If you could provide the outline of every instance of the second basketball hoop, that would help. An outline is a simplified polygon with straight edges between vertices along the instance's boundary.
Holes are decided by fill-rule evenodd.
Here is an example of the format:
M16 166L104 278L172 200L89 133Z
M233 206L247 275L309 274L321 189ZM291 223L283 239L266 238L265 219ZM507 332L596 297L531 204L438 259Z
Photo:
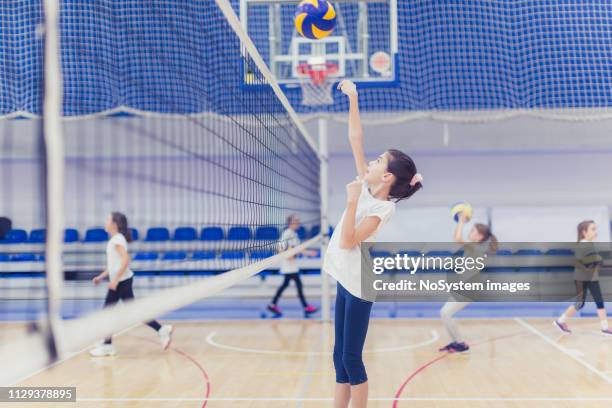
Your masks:
M338 69L337 63L327 62L324 57L312 57L306 63L302 63L297 66L297 75L300 80L300 86L302 90L302 105L309 106L327 105L333 103L332 89Z

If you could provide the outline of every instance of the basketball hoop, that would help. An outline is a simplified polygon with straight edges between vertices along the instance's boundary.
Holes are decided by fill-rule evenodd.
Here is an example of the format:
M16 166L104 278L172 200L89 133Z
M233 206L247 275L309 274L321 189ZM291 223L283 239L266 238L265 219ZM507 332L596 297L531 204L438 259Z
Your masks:
M332 87L334 80L334 76L338 71L338 64L319 60L314 61L314 60L307 63L302 63L298 65L296 70L301 81L300 85L302 90L302 104L307 106L326 105L333 103L332 91Z

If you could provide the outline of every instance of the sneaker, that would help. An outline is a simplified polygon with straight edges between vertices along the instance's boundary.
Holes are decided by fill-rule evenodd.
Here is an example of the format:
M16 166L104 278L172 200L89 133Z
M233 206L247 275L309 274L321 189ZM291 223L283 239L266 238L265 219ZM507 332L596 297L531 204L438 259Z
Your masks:
M307 317L312 314L316 313L319 309L314 306L310 305L307 305L304 309L304 313L306 317Z
M602 329L601 332L603 336L612 336L612 330L608 329Z
M273 304L269 304L266 308L276 316L274 317L278 317L282 316L282 312L280 308L277 305Z
M454 346L448 351L451 353L455 353L455 352L459 353L468 352L470 348L469 347L465 342L461 342L461 343L456 342L452 345Z
M571 333L571 331L568 326L567 323L562 323L557 320L556 319L553 323L553 325L563 332L566 333Z
M463 342L459 343L457 342L453 342L451 343L450 343L444 347L439 349L440 352L457 353L467 352L469 350L469 346L465 343Z
M163 350L167 350L171 344L174 327L171 325L164 325L159 329L158 334Z
M94 357L98 357L113 356L116 354L116 350L112 344L101 344L94 348L95 349L90 350L90 355Z
M455 343L456 342L452 342L447 345L439 349L440 352L450 352Z

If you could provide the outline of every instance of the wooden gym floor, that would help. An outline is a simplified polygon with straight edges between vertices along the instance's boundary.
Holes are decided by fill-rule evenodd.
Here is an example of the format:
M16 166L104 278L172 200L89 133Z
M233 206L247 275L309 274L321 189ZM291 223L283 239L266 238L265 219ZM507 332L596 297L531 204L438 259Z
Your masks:
M115 337L117 357L93 358L85 352L78 353L62 362L19 383L23 386L77 386L78 407L149 407L153 408L188 407L332 407L334 376L331 354L334 326L316 321L290 320L174 322L176 330L173 344L167 352L161 351L155 333L143 325ZM472 348L468 355L448 355L437 352L437 348L448 341L440 320L372 319L366 346L365 361L370 380L370 407L471 407L529 407L573 407L590 408L612 406L612 339L599 336L597 319L577 319L570 322L575 333L562 337L551 324L551 319L464 319L459 322ZM5 339L23 328L16 324L1 324ZM17 407L40 406L45 404L21 404Z

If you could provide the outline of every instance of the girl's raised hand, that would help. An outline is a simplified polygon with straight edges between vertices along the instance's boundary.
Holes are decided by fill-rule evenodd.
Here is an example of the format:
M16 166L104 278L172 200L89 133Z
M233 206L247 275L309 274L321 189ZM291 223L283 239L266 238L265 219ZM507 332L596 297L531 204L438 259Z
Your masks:
M360 178L356 178L355 180L351 182L346 185L347 197L347 201L350 202L357 202L361 193L363 185L363 183Z
M337 87L340 90L346 95L349 96L353 96L357 95L357 89L355 83L350 80L345 79L340 82Z

